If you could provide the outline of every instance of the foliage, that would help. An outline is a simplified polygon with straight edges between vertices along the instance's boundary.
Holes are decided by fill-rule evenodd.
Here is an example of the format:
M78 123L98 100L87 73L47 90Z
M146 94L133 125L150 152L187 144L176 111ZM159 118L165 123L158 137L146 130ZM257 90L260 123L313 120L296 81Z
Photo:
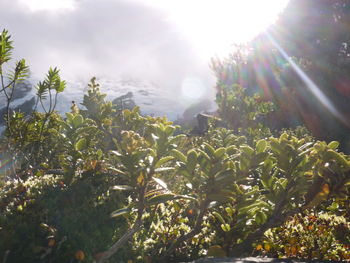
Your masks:
M198 211L191 202L184 200L173 200L155 207L153 211L146 216L145 221L145 226L134 238L133 243L140 261L148 259L152 259L152 261L156 262L165 254L167 245L185 234L190 232L192 226L195 222ZM206 255L208 246L213 238L214 234L211 227L207 216L205 216L203 222L201 230L197 235L185 242L174 251L173 260L178 261L193 260Z
M52 146L57 143L55 133L57 129L60 118L55 112L58 94L64 91L66 83L60 79L58 68L50 68L44 80L38 83L36 87L37 91L37 96L35 106L33 111L28 118L21 112L17 112L11 109L11 104L17 85L28 77L29 71L28 67L23 59L16 63L14 69L5 74L5 70L6 64L10 63L13 48L8 31L4 30L0 36L0 74L1 82L0 93L4 93L6 100L6 112L4 117L6 122L6 128L5 135L8 140L3 140L2 144L6 145L6 149L17 163L23 170L39 166L43 163L47 164L52 162L52 160L57 153ZM39 102L44 113L40 113L36 111L39 104ZM43 104L45 99L49 99L47 105Z
M349 83L349 46L350 40L347 27L346 26L349 22L349 2L343 0L327 1L321 0L314 3L311 1L291 0L288 4L283 14L272 29L271 32L276 41L290 56L294 57L296 62L325 95L331 104L333 104L341 115L341 117L334 115L329 109L329 105L323 103L308 92L303 91L304 84L294 87L298 99L294 105L302 109L302 117L309 127L318 138L323 138L340 140L344 144L348 140L349 126L348 127L349 119L348 115L349 111L347 104L350 95L348 87ZM285 84L291 87L295 82L295 75L288 72L282 73ZM302 97L308 94L316 99L302 99ZM343 149L349 151L345 144ZM306 41L309 45L301 45ZM308 24L307 21L314 21Z
M262 138L271 135L270 130L264 123L266 123L266 116L273 111L273 104L268 101L264 101L258 94L250 95L247 87L241 86L244 84L239 82L242 69L241 66L247 63L246 58L239 50L228 59L223 61L213 58L211 66L217 77L216 92L216 101L218 105L218 113L222 120L227 124L228 128L233 129L237 133L251 137L258 137Z
M0 255L12 262L71 262L84 261L88 262L125 261L166 262L193 259L202 256L241 256L253 253L254 247L274 255L290 255L287 248L290 237L298 236L300 245L307 246L312 238L295 225L318 227L330 219L317 214L317 221L310 221L310 210L318 212L332 206L345 207L344 217L348 219L348 204L350 173L350 158L338 150L339 142L317 141L302 129L289 130L272 137L268 122L259 125L261 118L271 113L272 104L250 95L248 90L241 86L220 82L218 93L219 114L228 128L218 128L211 124L207 133L200 136L187 136L181 133L181 128L173 125L165 118L142 116L138 107L117 111L101 92L95 78L91 81L81 109L74 102L70 111L63 118L55 112L57 96L65 87L57 69L50 69L44 81L38 84L37 104L41 104L44 110L40 113L35 109L31 115L25 118L21 112L14 112L8 120L3 144L20 162L13 175L0 189ZM349 241L344 239L342 244L335 242L340 237L336 232L338 226L334 225L334 232L325 235L325 243L315 245L320 251L319 257L329 258L342 252ZM309 251L301 248L291 256L309 257ZM330 236L332 244L342 247L323 250ZM222 73L222 68L216 67L217 73ZM342 217L344 227L348 224ZM44 104L45 94L48 102Z
M9 183L1 190L1 241L0 248L2 256L9 250L9 262L23 262L24 258L26 262L60 262L73 259L77 250L83 250L87 260L92 261L94 255L110 243L114 235L119 235L114 230L119 226L119 231L124 227L122 223L111 219L108 215L120 201L121 196L107 192L111 183L103 177L85 173L82 178L78 179L74 184L66 185L62 176L49 175L29 177L24 183L14 182Z
M304 216L297 214L280 227L271 230L265 233L265 239L263 244L258 244L257 247L260 251L266 255L277 257L287 257L304 259L335 260L347 260L350 258L349 249L350 242L349 238L350 234L349 224L344 217L337 216L325 213L321 214L311 214Z

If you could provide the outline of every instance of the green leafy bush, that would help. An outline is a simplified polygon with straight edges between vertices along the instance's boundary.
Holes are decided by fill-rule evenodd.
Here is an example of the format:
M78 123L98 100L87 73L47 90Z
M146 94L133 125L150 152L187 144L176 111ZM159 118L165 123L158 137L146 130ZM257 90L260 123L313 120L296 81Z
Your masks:
M274 257L284 257L305 259L334 260L348 260L350 257L349 249L350 243L350 223L343 217L325 213L310 214L304 216L297 214L281 226L270 230L265 233L264 242L257 245L257 248L266 255Z
M40 113L35 110L27 118L17 111L7 116L7 127L2 143L18 160L19 165L15 167L13 177L4 183L0 192L0 255L12 262L54 262L95 261L101 263L110 260L116 261L165 262L194 259L203 256L240 256L252 254L257 248L276 256L291 255L287 244L296 231L289 225L301 214L307 214L311 210L320 213L333 203L343 207L348 207L350 172L349 156L339 152L337 142L328 143L315 140L301 129L284 132L278 136L271 136L269 127L258 123L259 116L267 115L272 109L271 103L258 101L239 86L222 87L218 99L221 116L229 128L216 128L212 123L206 135L189 137L181 133L181 128L173 125L165 118L142 116L139 109L116 111L111 102L105 101L105 95L100 92L99 86L93 77L83 101L84 110L73 104L70 112L61 117L54 111L57 97L64 87L64 82L60 80L57 69L50 69L44 81L38 84L37 102L42 104L45 94L49 94L49 108ZM320 249L318 258L347 258L342 254L345 247L322 250L328 243L313 246ZM305 233L299 232L300 244L306 247L311 237ZM325 243L331 237L331 245L338 244L333 238L340 239L335 232L325 237ZM309 251L300 248L294 256L309 257ZM8 61L6 55L0 53L0 61ZM327 218L312 223L322 225ZM342 219L346 228L348 223Z

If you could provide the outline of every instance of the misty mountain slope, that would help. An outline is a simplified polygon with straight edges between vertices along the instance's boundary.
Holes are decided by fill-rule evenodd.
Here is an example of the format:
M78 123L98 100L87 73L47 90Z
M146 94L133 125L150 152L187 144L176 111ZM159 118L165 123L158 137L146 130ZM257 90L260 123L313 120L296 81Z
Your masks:
M206 98L194 100L195 99L184 99L181 92L176 92L163 89L154 83L130 78L126 79L117 79L115 80L103 78L96 79L103 93L107 94L106 99L112 101L119 97L128 93L132 95L132 99L136 105L140 107L142 113L147 114L161 116L166 116L172 120L181 118L186 109L191 108L197 104L201 104L197 111L190 114L194 114L214 108L214 102ZM78 104L82 103L83 97L87 92L88 89L87 82L80 82L72 83L68 82L65 91L59 94L56 110L62 114L69 111L73 101ZM18 87L15 98L11 104L11 109L21 110L28 113L35 103L35 95L36 91L32 84L38 81L31 80ZM5 113L6 101L4 94L0 95L0 110L1 116ZM44 101L44 105L49 102ZM39 106L39 111L42 110Z

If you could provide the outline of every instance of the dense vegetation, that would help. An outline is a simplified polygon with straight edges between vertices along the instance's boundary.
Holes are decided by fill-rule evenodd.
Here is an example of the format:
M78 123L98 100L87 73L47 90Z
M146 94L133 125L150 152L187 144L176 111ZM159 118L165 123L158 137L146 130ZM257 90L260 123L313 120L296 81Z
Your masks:
M12 110L11 103L17 85L28 77L28 68L22 59L10 70L12 43L6 29L0 36L0 91L6 98L5 122L7 127L1 141L3 170L0 185L0 259L4 262L177 262L208 256L229 256L262 255L311 259L327 259L342 260L350 258L350 209L349 205L350 157L338 150L340 144L335 141L319 141L304 127L295 127L290 109L286 107L281 118L275 110L282 107L281 100L272 100L254 93L251 88L259 85L258 79L249 75L250 68L256 61L254 45L248 49L242 47L227 60L213 60L212 67L217 76L217 91L218 117L207 118L207 124L199 123L199 133L190 133L179 126L175 126L165 118L143 116L138 108L127 109L106 100L94 77L80 107L73 103L70 111L63 116L54 111L60 94L65 90L65 82L61 80L58 69L50 69L43 81L36 84L37 94L34 110L28 114ZM287 61L279 65L275 60L276 76L285 81L290 74ZM291 78L287 84L300 85L300 80L296 81Z
M259 93L263 99L274 101L276 109L270 122L270 126L278 128L285 127L294 127L301 124L305 125L317 139L330 141L335 140L340 141L342 151L350 154L350 114L348 103L350 96L350 80L349 76L350 66L350 36L349 32L350 16L350 2L346 0L290 0L285 10L275 24L270 27L266 33L261 34L248 45L240 48L241 52L236 52L220 63L214 63L218 70L218 78L228 85L237 84L249 90L250 94Z

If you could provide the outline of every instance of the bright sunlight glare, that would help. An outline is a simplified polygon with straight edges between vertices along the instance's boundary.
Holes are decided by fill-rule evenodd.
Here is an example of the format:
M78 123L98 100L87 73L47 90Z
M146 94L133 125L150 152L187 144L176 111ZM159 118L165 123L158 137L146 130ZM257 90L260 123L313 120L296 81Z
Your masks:
M34 12L47 10L49 11L60 10L64 9L65 10L73 10L75 5L75 1L73 0L19 0L19 2L28 8L29 8L29 10Z
M264 30L277 19L279 13L282 12L289 0L267 0L263 1L259 0L178 0L174 1L154 0L134 0L154 7L163 9L168 15L168 19L176 24L180 33L185 33L186 37L194 46L199 56L206 60L214 56L227 56L233 48L233 44L243 43L248 41Z
M331 101L322 91L308 76L290 57L274 39L270 34L266 34L271 42L277 49L283 57L287 60L294 70L303 81L306 85L306 86L323 105L337 118L347 126L349 127L349 125L347 121L347 118L340 112L337 109Z
M161 10L162 10L170 22L176 25L177 30L186 37L186 41L190 42L199 58L204 61L208 61L213 57L227 57L234 49L234 45L247 42L265 30L270 25L275 22L279 15L287 5L288 0L183 0L171 0L167 1L161 0L132 0ZM183 97L191 100L199 99L203 94L203 87L199 81L194 78L184 79L182 85L182 93Z

